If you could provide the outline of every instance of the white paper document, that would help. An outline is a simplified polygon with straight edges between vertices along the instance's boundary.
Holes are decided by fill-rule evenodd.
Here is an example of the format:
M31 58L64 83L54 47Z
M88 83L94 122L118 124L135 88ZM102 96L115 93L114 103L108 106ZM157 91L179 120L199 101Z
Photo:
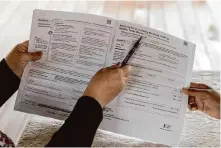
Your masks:
M128 81L124 90L111 102L105 107L103 112L104 116L103 120L99 128L113 132L146 140L151 142L173 146L178 146L188 101L186 96L181 93L181 89L189 84L192 70L195 48L195 44L175 37L157 30L123 21L115 20L111 18L87 14L42 10L34 10L32 24L29 46L29 52L39 51L43 51L43 57L38 61L34 62L30 62L24 71L18 92L15 106L15 110L64 120L68 117L77 101L84 91L93 75L100 69L122 61L137 39L143 37L139 48L129 62L133 67L132 73Z

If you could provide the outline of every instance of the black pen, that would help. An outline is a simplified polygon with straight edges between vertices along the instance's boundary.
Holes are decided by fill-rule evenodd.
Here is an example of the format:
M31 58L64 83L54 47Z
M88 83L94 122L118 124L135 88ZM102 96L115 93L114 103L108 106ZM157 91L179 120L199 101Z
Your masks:
M142 38L141 36L138 41L136 41L134 45L127 55L124 59L121 64L121 67L125 66L134 53L138 48L140 44L140 42Z

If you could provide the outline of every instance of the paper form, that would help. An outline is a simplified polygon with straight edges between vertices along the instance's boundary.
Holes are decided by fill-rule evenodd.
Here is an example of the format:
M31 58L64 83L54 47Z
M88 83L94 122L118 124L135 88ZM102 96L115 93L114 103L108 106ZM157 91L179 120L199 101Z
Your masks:
M125 88L116 98L105 107L103 112L104 118L99 128L161 144L172 146L178 146L187 104L187 97L181 93L181 88L189 84L192 69L195 47L193 43L186 41L156 30L122 21L116 21L110 18L87 14L41 10L34 10L32 24L29 46L29 52L39 51L43 51L43 57L38 61L29 63L25 69L20 84L15 106L16 110L64 120L68 117L77 101L84 91L92 76L100 69L122 61L137 39L143 37L139 48L128 63L134 67Z
M29 63L24 71L19 89L15 107L16 110L32 113L64 120L68 117L78 99L82 94L91 78L97 71L105 66L106 56L110 48L114 30L115 22L113 19L105 17L101 17L93 15L67 12L50 11L34 10L32 24L31 33L28 52L43 51L43 57L38 61Z
M178 146L188 101L187 96L184 96L181 91L182 87L188 84L189 79L191 75L195 46L195 45L159 31L141 26L122 21L118 21L113 46L109 55L109 66L123 60L135 42L142 36L143 38L138 49L129 62L133 67L132 73L128 80L126 88L123 91L117 98L105 107L104 114L104 119L100 127L103 129L130 136L139 138L157 143L164 144L171 146Z

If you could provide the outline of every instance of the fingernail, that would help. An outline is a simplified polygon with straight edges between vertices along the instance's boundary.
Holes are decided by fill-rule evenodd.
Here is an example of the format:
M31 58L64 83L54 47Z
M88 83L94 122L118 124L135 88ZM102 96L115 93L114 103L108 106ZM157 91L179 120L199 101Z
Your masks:
M197 109L195 106L191 108L192 111L196 111Z
M187 93L188 92L188 88L184 88L186 87L182 88L183 93Z
M41 51L35 53L39 56L42 56L43 54L43 52Z
M130 65L126 65L129 71L133 70L132 69L132 66Z
M194 104L190 104L191 109L192 111L196 111L198 108L197 109L197 104L195 102Z

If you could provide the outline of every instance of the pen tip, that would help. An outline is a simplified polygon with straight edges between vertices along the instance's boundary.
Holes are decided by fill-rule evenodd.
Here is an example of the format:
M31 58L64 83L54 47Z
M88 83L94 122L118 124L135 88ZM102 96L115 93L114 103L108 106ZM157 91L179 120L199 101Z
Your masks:
M142 37L143 36L141 36L138 41L139 43L141 41Z

